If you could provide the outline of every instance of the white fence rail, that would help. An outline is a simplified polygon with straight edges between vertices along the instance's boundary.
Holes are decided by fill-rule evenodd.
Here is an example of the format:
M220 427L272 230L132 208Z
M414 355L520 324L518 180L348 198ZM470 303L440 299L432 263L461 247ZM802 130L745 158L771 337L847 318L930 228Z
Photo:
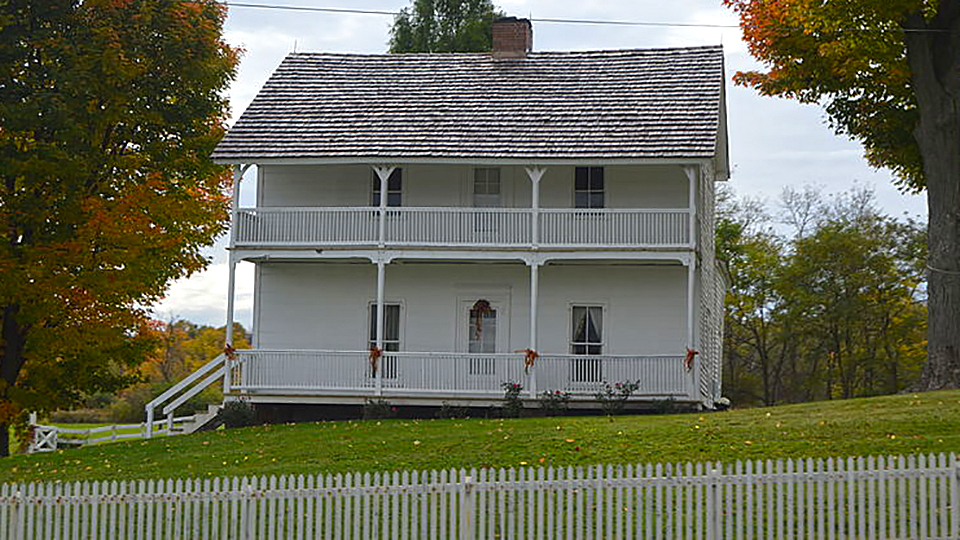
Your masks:
M63 446L79 446L147 437L147 423L135 424L120 424L87 428L70 428L66 427L31 423L33 440L28 450L30 453L37 452L49 452L58 450ZM171 418L173 422L166 420L157 420L153 422L152 436L173 434L180 428L195 421L196 415ZM168 432L172 422L173 431Z
M240 350L231 365L229 386L233 391L250 392L320 393L375 396L414 397L502 398L504 392L501 385L505 382L519 382L532 392L531 375L535 375L538 391L562 390L577 398L590 398L602 388L604 382L641 382L636 398L693 396L693 374L685 369L681 356L597 356L543 355L530 370L524 368L524 354L486 354L411 352L386 353L378 360L379 388L367 351L259 350Z
M549 247L684 247L690 244L689 211L685 209L541 209L537 212L528 208L410 207L391 207L384 212L384 244L392 246L439 246L529 248L535 245ZM290 207L284 208L245 208L239 210L234 234L237 246L253 247L257 246L276 247L370 246L379 244L379 210L375 207Z
M635 539L802 539L806 538L913 539L960 539L960 466L955 455L740 462L730 464L698 463L558 468L436 471L154 481L8 484L0 486L0 537L15 540L58 538L115 539L193 538L212 539L394 539L425 538L488 539L620 538Z

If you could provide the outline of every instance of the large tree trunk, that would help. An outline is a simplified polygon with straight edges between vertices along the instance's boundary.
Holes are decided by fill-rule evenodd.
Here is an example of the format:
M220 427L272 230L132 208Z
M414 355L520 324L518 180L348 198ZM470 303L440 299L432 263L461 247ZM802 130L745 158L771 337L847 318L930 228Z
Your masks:
M14 387L22 367L24 359L23 355L25 342L24 331L16 319L21 307L17 305L9 305L2 308L2 330L0 334L2 338L2 356L0 356L0 378L3 382L4 388L0 396L0 403L10 400L8 394L10 388ZM5 457L9 455L9 449L8 444L9 436L7 423L9 418L0 420L0 457Z
M960 388L960 98L960 8L955 0L942 0L936 17L928 24L919 13L907 21L907 28L928 30L924 32L910 32L906 34L907 52L920 118L915 134L923 160L928 199L929 224L928 233L928 358L915 390L931 390L947 388Z

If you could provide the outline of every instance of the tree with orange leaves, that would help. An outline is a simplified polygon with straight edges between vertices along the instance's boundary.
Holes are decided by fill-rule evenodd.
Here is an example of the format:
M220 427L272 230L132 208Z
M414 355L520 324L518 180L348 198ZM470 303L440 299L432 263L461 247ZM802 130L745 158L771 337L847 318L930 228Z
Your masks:
M742 29L751 54L765 65L766 71L739 72L734 80L768 95L786 97L824 105L833 129L862 143L868 163L894 171L900 188L927 193L929 215L928 238L928 341L927 360L917 390L960 387L960 0L723 0L740 15Z
M85 393L116 390L132 381L133 368L156 349L155 333L149 330L146 307L161 298L170 282L206 266L200 250L224 231L227 222L229 171L207 159L223 132L228 106L224 92L235 73L239 53L222 40L225 7L211 0L10 0L0 5L0 178L0 456L7 453L7 424L20 422L26 410L42 411L71 405Z

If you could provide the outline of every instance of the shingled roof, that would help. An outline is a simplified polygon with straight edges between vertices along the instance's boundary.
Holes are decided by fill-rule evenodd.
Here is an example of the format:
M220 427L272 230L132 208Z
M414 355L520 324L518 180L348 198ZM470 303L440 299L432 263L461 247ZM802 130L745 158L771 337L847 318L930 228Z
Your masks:
M217 161L232 163L277 159L507 159L554 160L676 158L708 158L716 155L722 116L723 56L721 47L682 48L585 52L538 52L515 60L493 59L490 54L420 54L374 55L295 53L288 55L212 154Z

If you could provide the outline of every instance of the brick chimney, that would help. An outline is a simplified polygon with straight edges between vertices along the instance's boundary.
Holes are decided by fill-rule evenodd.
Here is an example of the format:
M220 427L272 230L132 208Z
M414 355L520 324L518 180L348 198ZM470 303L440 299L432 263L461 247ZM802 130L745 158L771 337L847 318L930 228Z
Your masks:
M532 25L529 19L525 19L514 17L502 17L492 22L492 50L494 58L524 58L532 49Z

